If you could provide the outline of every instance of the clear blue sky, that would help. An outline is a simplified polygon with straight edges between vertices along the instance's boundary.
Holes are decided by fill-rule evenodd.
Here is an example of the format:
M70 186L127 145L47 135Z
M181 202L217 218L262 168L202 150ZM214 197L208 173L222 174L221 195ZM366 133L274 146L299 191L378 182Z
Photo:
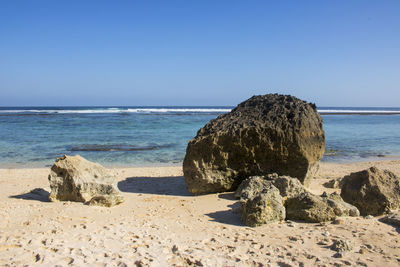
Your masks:
M47 105L235 105L255 94L276 93L291 94L321 106L400 106L400 1L359 0L327 1L171 1L83 1L31 1L1 0L0 5L0 106Z

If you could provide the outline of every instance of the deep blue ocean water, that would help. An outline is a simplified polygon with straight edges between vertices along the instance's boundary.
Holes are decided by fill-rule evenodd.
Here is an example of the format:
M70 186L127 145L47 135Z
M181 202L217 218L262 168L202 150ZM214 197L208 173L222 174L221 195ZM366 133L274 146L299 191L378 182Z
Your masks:
M67 154L71 155L79 154L88 159L109 166L118 166L177 165L182 163L188 141L196 135L197 131L209 121L221 114L229 111L233 107L42 107L1 107L0 112L0 167L41 167L51 165L57 157ZM385 158L400 158L400 108L348 108L324 107L318 109L323 116L326 139L326 153L322 161L354 161L373 160Z

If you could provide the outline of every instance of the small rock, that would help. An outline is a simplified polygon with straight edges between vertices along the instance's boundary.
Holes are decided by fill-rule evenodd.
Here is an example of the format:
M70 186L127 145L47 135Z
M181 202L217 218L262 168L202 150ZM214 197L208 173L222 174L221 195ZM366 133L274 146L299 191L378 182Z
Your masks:
M175 255L178 251L178 247L175 245L173 245L172 250L172 251Z
M333 179L329 180L330 181L324 183L323 186L325 186L327 188L337 189L340 188L340 181L342 180L338 179Z
M340 255L340 257L344 255L344 253L351 251L353 249L353 245L351 241L349 240L340 239L337 239L333 240L333 245L332 243L331 249L339 253Z
M322 239L324 240L320 240L317 244L323 246L325 246L329 244L330 243L329 239Z
M296 223L295 223L292 221L288 220L287 223L288 226L291 227L296 227Z
M42 258L40 254L36 254L35 257L35 262L39 262Z
M330 236L330 232L326 231L325 231L321 234L324 236L329 237Z
M344 222L344 220L340 218L336 218L332 223L333 224L340 225L338 224L343 224Z

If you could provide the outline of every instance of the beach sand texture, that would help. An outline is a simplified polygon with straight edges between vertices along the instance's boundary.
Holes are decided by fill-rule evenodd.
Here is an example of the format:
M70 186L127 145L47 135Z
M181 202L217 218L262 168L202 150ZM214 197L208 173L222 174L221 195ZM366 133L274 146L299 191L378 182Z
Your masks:
M47 197L50 189L47 179L50 169L0 169L0 265L11 266L66 266L70 265L77 266L328 266L333 265L400 266L400 229L380 222L379 218L345 217L336 224L330 223L316 224L296 222L280 222L253 228L244 226L240 221L239 206L232 193L227 193L193 196L187 192L181 167L148 167L144 168L114 168L125 202L112 208L89 206L72 202L49 202ZM323 182L374 166L390 170L400 176L400 161L382 161L345 164L322 163L317 179L313 180L310 189L313 193L332 192L336 190L322 187ZM354 248L340 259L330 247L335 239L349 240ZM45 189L36 194L28 193L35 188Z

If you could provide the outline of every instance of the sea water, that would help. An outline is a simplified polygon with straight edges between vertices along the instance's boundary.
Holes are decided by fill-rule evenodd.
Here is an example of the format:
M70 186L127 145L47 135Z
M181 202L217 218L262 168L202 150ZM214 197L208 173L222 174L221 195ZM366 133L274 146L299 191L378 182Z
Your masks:
M0 112L0 167L41 167L51 165L56 158L65 154L72 155L78 154L92 161L98 162L106 166L141 166L180 165L184 157L187 144L206 123L219 115L230 111L233 107L23 107L1 107ZM373 160L385 158L400 158L400 108L352 108L322 107L317 110L322 114L326 139L326 152L322 161L354 161Z

